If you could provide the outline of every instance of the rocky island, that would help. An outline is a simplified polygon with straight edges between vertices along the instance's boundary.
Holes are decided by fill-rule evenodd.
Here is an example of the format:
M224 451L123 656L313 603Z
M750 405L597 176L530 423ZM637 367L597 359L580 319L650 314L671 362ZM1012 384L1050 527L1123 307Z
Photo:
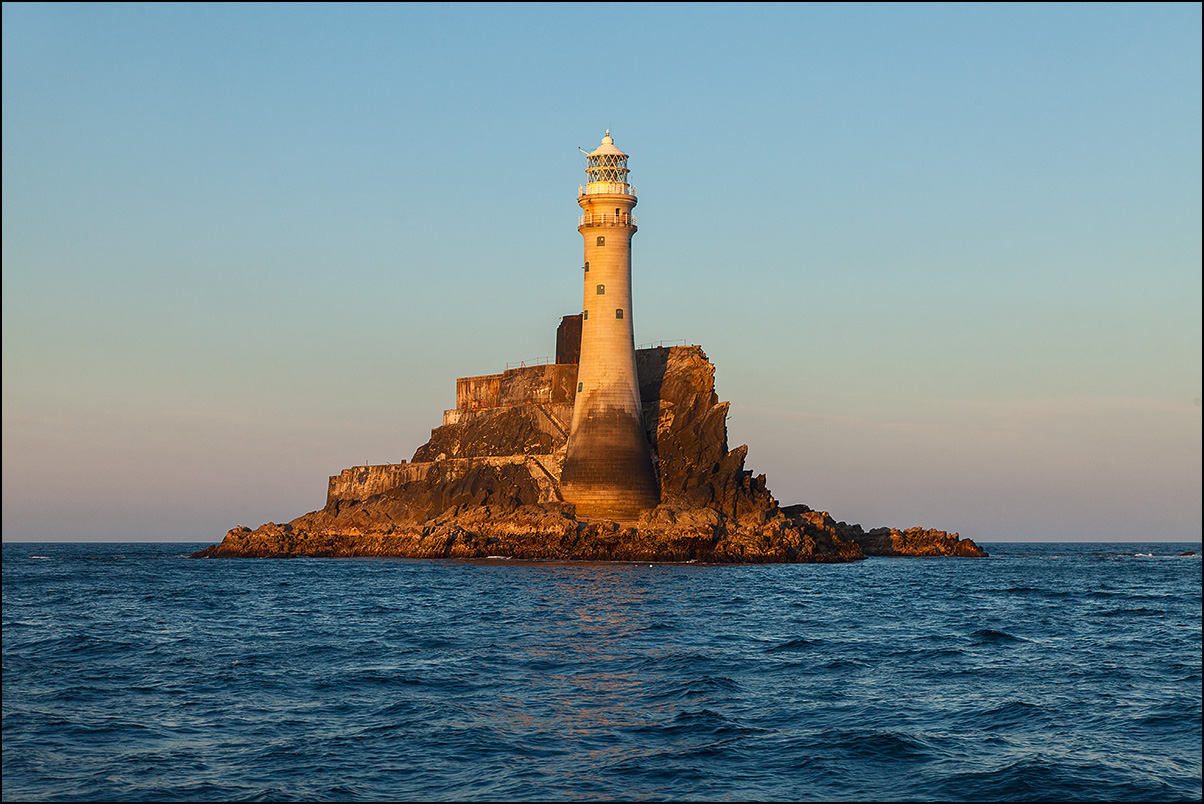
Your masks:
M720 402L714 388L714 367L699 346L639 349L636 356L646 435L661 489L661 503L630 521L580 518L560 494L559 480L567 439L566 419L573 407L577 364L570 362L511 369L499 374L457 380L457 405L408 463L350 468L330 478L326 506L284 524L268 523L254 530L243 527L230 530L221 543L196 553L194 557L391 556L418 558L468 558L505 557L526 560L696 561L721 563L848 562L871 556L985 556L972 541L940 530L877 528L866 531L803 505L780 506L767 487L765 477L745 469L746 445L728 450L726 426L728 402ZM578 317L570 316L561 325L561 342Z
M720 402L714 388L714 367L698 345L635 350L631 310L631 240L637 230L635 187L628 182L627 159L607 131L600 146L587 156L587 181L577 192L584 248L582 313L563 317L557 331L556 362L457 380L456 405L408 463L353 467L330 479L325 507L283 524L269 523L253 530L241 526L193 557L390 556L421 558L510 558L532 560L758 562L848 562L871 556L985 556L973 542L939 530L877 528L867 532L803 505L778 506L763 477L745 469L746 445L728 450L726 424L728 403Z

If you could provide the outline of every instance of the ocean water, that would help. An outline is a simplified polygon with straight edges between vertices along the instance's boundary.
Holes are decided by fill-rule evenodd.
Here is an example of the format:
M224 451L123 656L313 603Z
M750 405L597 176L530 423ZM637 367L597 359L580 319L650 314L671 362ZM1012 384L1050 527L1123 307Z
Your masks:
M5 544L3 548L3 796L5 800L497 800L501 799L908 800L1201 800L1201 544L987 544L989 559L873 559L849 565L733 566L424 561L375 559L193 560L184 557L204 544Z

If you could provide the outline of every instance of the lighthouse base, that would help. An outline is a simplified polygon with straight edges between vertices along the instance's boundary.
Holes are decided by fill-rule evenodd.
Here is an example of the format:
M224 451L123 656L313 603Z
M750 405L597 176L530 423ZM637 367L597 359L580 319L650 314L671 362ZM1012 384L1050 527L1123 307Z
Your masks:
M593 519L636 520L641 512L656 507L659 501L659 486L653 469L650 449L642 426L637 416L625 410L612 408L588 412L577 424L569 440L561 477L561 492L565 501L576 505L577 519Z

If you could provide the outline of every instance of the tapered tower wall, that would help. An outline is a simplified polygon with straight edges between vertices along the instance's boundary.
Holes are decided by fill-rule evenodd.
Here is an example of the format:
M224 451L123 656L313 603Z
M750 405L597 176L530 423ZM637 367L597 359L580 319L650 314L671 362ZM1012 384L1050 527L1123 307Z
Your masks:
M659 502L659 490L644 429L635 360L631 282L631 240L637 229L633 210L638 199L626 179L626 155L614 147L608 132L602 146L590 156L590 179L609 179L587 182L577 200L583 211L578 228L584 239L583 305L577 391L572 424L561 481L561 489L565 500L576 504L579 518L631 519Z

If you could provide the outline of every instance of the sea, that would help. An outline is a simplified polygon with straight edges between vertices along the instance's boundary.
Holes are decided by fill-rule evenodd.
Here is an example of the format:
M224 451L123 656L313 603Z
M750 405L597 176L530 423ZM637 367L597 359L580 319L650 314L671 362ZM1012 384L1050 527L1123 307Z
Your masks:
M1201 543L986 543L990 558L879 558L839 565L728 565L364 559L189 559L203 544L3 544L3 799L64 801L297 800L789 800L1168 801L1201 799Z

